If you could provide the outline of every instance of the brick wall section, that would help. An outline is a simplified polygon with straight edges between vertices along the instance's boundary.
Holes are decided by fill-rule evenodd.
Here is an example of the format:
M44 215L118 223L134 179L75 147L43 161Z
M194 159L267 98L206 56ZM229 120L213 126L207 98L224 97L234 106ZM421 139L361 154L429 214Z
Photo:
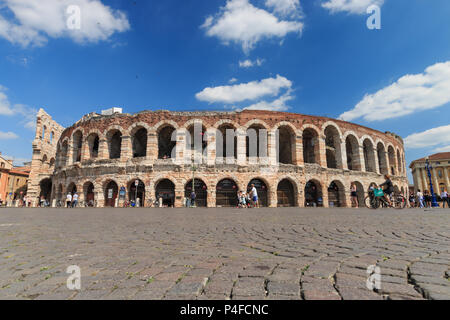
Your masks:
M395 168L394 184L401 190L407 191L408 185L404 163L404 148L402 139L392 133L384 133L351 123L327 118L280 112L256 111L230 112L191 112L145 111L134 115L120 114L109 116L89 115L69 128L60 131L59 143L68 142L69 148L67 165L56 169L53 173L39 170L38 161L42 151L42 142L36 140L32 147L37 154L33 158L34 179L31 185L35 188L34 194L38 194L39 179L51 177L53 181L52 199L63 198L70 183L76 184L81 200L85 197L84 191L89 183L93 183L98 206L104 206L106 184L114 180L119 187L128 187L133 180L140 179L145 183L146 199L155 198L155 186L163 179L169 179L175 184L176 206L182 206L185 185L192 177L192 167L183 163L186 129L196 121L201 121L206 130L208 141L208 162L198 166L195 174L197 179L202 179L207 186L208 206L212 207L216 206L216 184L224 178L232 178L241 190L245 190L249 181L254 178L262 179L267 186L269 207L277 206L277 184L284 179L288 179L295 189L295 204L303 207L305 186L308 181L314 180L320 183L324 204L328 205L328 187L333 181L339 186L342 204L349 206L350 182L357 181L366 191L370 184L384 181L379 168L379 161L376 148L379 143L383 144L385 150L390 146L394 148L395 160L392 164ZM231 123L238 132L237 158L233 164L223 164L215 160L215 128L224 123ZM245 131L253 124L261 125L268 130L268 159L259 160L254 164L250 164L246 156ZM277 165L274 132L279 126L290 126L293 136L293 165ZM177 129L177 157L173 160L158 160L158 131L165 125L170 125ZM325 129L329 126L335 126L340 135L336 145L342 149L335 153L340 156L338 169L328 169L326 158ZM308 127L316 132L318 145L315 149L317 164L304 164L303 156L302 133ZM132 134L138 126L147 128L147 157L132 159ZM355 135L359 145L358 155L361 171L348 171L345 148L345 138L350 135ZM113 129L120 130L122 134L122 147L120 159L109 160L107 133ZM82 161L73 162L73 134L80 130L83 134ZM375 158L370 160L376 167L373 172L365 172L363 144L368 138ZM98 134L100 140L98 156L95 160L88 157L89 150L86 139L92 133ZM47 119L48 115L43 113L38 120L38 129L40 119ZM56 157L56 146L51 147L52 155ZM389 163L388 154L385 152L383 161ZM397 160L397 150L400 155L402 161ZM398 169L398 162L402 164Z

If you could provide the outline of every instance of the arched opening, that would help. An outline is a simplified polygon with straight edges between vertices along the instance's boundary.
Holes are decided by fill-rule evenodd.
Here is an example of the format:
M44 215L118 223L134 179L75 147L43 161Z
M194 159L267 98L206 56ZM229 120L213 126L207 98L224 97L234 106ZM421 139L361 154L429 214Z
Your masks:
M85 203L90 207L94 207L95 201L95 197L94 186L92 182L86 182L83 187L83 191L85 200Z
M141 128L135 132L132 136L132 142L133 158L135 158L146 157L147 153L147 146L148 134L146 129L145 128Z
M52 180L50 179L45 179L40 182L40 196L39 194L40 199L43 197L49 203L51 199L52 185Z
M305 186L305 207L322 207L323 205L323 200L322 187L319 181L312 180L308 182L307 182Z
M223 179L217 184L216 189L216 207L237 207L237 197L238 187L235 181L228 179Z
M55 163L55 159L53 158L51 158L49 163L49 167L50 169L54 169Z
M155 194L156 198L163 207L173 207L175 204L175 186L173 182L167 179L164 179L159 182L156 186L155 190Z
M366 172L376 172L375 160L374 147L372 143L369 139L365 139L363 143L363 148L365 164Z
M342 168L342 161L340 137L338 130L333 126L328 126L325 130L325 139L326 151L327 167L333 169Z
M278 162L282 164L294 164L295 158L295 151L296 135L294 131L290 127L286 126L281 126L278 130Z
M186 144L187 149L193 151L200 152L198 153L203 153L207 147L206 133L206 129L203 125L199 124L193 124L187 129ZM196 142L197 140L197 144L196 146Z
M97 134L92 134L88 137L89 155L91 159L93 159L97 158L99 153L99 138Z
M129 184L128 188L128 192L129 202L133 201L137 204L138 202L140 207L144 207L145 205L145 186L144 182L138 179L137 180L132 180ZM136 181L139 183L136 187Z
M379 170L381 174L387 174L388 172L388 166L386 162L386 152L384 147L382 143L380 141L377 146L377 154L379 166Z
M391 175L396 175L395 162L395 152L393 147L389 145L388 150L389 166Z
M68 142L66 141L64 141L58 153L59 157L58 162L59 167L64 167L67 165L68 149Z
M335 207L345 207L345 202L346 204L345 197L345 189L343 185L338 181L333 181L328 188L328 198L329 206L330 208Z
M63 185L61 183L57 188L57 189L56 193L57 191L56 198L57 200L62 202L64 199L63 189Z
M73 136L73 162L79 162L81 161L81 157L83 140L83 136L81 132L82 131L77 131Z
M118 196L118 186L116 182L112 181L111 181L106 185L105 192L105 207L115 207L116 205L116 200Z
M109 132L107 136L108 140L109 156L110 159L118 159L122 156L121 155L122 133L118 130L113 130Z
M268 155L268 137L267 130L263 126L258 124L254 124L247 129L246 142L246 154L247 158L266 158Z
M302 141L303 139L303 151L304 163L312 164L317 163L318 165L319 161L319 151L319 146L318 133L314 130L310 128L304 129Z
M49 143L52 144L53 143L54 133L55 132L51 132L50 134L50 138Z
M67 193L70 193L72 195L77 192L77 188L75 184L76 183L71 183L67 188Z
M194 179L195 204L196 207L207 207L207 187L205 183L202 180L198 179ZM191 200L191 196L193 188L193 182L191 179L185 186L185 197Z
M292 182L288 179L283 179L285 180L280 181L277 188L277 206L280 207L295 207L296 205L296 194L294 186Z
M159 130L158 135L158 159L166 159L175 158L176 152L175 154L176 142L176 135L175 137L176 132L175 128L169 125Z
M41 137L42 140L45 140L45 136L47 127L44 125L42 130Z
M364 207L365 203L364 205L365 193L364 188L362 184L360 182L356 181L354 182L355 186L356 184L358 205L360 208Z
M216 158L219 159L228 158L233 160L237 158L237 141L236 128L230 124L224 124L218 127L216 138Z
M352 135L349 135L346 139L346 145L347 165L349 170L356 171L361 171L361 165L359 149L359 145L358 141L356 137Z
M252 188L252 184L254 185L257 191L258 195L259 206L262 207L268 207L268 189L266 183L260 179L254 179L249 182L249 183L247 187L247 192L250 192Z
M402 168L401 157L399 150L397 150L397 164L398 172L400 173L402 172Z
M42 167L45 168L48 166L48 160L47 155L44 155L42 159Z

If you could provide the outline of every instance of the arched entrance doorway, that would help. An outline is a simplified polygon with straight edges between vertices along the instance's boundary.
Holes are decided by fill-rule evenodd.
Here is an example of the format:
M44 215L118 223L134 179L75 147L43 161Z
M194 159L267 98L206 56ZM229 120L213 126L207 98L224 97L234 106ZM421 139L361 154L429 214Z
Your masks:
M228 179L223 179L217 184L216 191L216 207L237 207L237 195L238 187L234 180Z
M312 180L308 182L307 183L305 187L305 207L323 207L322 187L320 183L316 181Z
M105 189L105 207L115 207L116 200L118 195L118 186L114 181L110 181L107 185Z
M198 179L194 179L194 189L196 197L195 202L195 206L198 207L207 207L207 187L205 183L202 180ZM192 191L192 189L193 181L191 180L186 184L185 189L185 197L190 199Z
M44 199L48 202L50 202L51 198L52 184L52 180L50 179L45 179L40 182L40 198L44 197Z
M140 207L144 207L145 205L145 183L138 179L137 180L132 180L129 184L128 190L129 202L134 201L136 204L138 198ZM136 187L136 181L139 183Z
M285 179L279 182L277 189L277 196L278 202L277 206L280 207L295 207L295 190L293 184L287 179Z
M328 198L329 206L330 208L335 207L341 207L345 206L345 193L344 188L341 183L337 181L333 181L328 188Z
M67 193L70 193L72 195L76 193L77 193L77 188L75 184L73 183L69 184L69 185L67 189Z
M157 200L161 203L163 207L172 207L174 206L175 196L175 186L173 182L167 179L165 179L160 181L157 185L155 189L155 195Z
M249 182L249 183L247 187L247 192L251 192L251 185L254 184L258 194L259 206L262 207L268 207L268 190L267 186L264 181L263 181L259 179L254 179Z
M358 206L361 208L361 207L365 207L364 206L365 193L363 185L359 182L355 181L354 184L356 185L357 193Z
M93 183L89 182L88 182L84 185L83 189L85 197L85 201L86 205L90 207L94 207L95 202L95 198L94 187Z

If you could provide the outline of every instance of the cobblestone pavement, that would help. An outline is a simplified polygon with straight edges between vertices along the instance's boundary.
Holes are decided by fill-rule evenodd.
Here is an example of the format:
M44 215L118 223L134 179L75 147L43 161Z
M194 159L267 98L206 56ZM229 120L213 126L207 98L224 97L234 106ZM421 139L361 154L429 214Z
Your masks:
M0 209L0 299L240 299L450 299L450 210L391 210L379 211L343 209L190 209ZM69 291L66 285L66 268L72 264L81 267L81 291ZM371 265L378 265L381 270L381 289L367 290L367 269Z

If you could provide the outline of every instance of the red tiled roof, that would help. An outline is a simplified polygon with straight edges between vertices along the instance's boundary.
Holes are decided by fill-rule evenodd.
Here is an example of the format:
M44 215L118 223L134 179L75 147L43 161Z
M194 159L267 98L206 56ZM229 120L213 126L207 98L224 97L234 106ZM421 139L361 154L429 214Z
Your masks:
M444 152L442 153L437 153L429 156L429 160L435 160L433 161L440 160L445 160L449 159L450 161L450 152ZM418 161L425 161L425 158L422 158L418 159L413 161L413 162Z

